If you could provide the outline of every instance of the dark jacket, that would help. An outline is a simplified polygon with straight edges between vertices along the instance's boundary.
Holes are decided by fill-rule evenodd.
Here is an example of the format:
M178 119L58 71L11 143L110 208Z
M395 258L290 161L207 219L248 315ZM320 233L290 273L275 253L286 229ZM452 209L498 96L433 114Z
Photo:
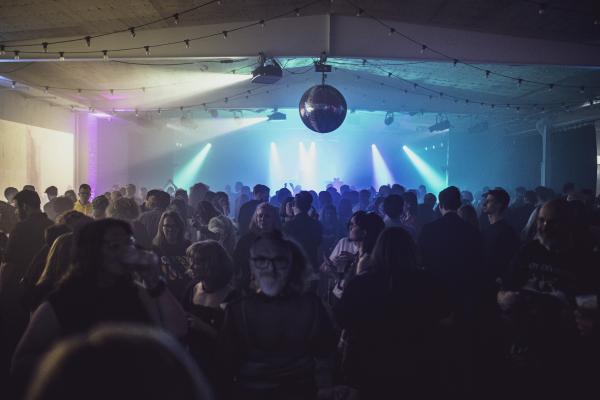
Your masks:
M318 248L322 241L322 226L320 222L312 218L306 213L300 213L291 220L284 224L283 228L283 232L298 242L304 250L313 268L317 268L319 264L317 257L318 253Z
M472 226L463 220L454 212L450 212L439 219L424 226L419 236L418 243L423 265L431 274L446 285L458 317L474 317L474 313L484 269L483 263L482 240L480 233Z

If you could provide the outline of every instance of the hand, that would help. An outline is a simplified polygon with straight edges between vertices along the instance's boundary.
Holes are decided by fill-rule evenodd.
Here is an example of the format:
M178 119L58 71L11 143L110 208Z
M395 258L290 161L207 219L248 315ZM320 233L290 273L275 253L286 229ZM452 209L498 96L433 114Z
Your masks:
M348 267L353 261L355 257L354 254L344 251L334 258L333 263L337 272L345 272Z
M137 273L140 278L145 284L147 289L152 289L158 285L160 277L158 258L153 252L133 248L135 249L126 253L123 257L123 262L131 268L133 272Z

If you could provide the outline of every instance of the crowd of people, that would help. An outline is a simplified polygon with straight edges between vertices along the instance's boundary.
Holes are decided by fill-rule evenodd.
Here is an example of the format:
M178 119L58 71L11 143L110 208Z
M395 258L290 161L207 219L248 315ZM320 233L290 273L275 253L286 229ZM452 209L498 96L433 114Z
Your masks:
M96 196L88 183L59 195L57 187L46 188L44 202L33 186L6 189L0 207L0 397L17 400L134 398L155 399L375 399L459 397L496 398L575 398L599 391L594 383L600 357L600 197L567 183L560 194L549 188L485 188L474 194L451 186L436 194L395 184L360 190L345 184L316 193L288 183L273 194L266 185L245 186L240 182L217 193L201 182L188 189L148 190L130 184Z

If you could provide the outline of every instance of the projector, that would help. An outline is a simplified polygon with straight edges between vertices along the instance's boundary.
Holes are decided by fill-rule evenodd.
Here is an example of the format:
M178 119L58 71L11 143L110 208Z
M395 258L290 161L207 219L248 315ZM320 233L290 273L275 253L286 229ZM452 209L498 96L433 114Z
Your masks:
M269 114L268 119L269 121L280 120L286 120L287 118L286 114L276 111L275 111L270 115Z
M256 68L252 73L253 77L252 76L251 82L261 84L273 84L282 78L282 70L280 66L273 60L273 64L266 65L262 65Z

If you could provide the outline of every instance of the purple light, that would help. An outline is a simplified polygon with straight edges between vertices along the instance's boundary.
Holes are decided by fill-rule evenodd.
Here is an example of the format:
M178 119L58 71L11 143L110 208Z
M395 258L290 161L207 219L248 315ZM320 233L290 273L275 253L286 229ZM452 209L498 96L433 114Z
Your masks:
M87 183L91 186L92 192L92 198L95 197L95 192L97 185L97 180L98 176L97 171L98 162L97 158L98 144L97 119L92 117L94 115L86 115L86 123L84 132L78 132L78 134L85 134L87 141L87 176L83 177ZM83 149L79 149L81 152Z

